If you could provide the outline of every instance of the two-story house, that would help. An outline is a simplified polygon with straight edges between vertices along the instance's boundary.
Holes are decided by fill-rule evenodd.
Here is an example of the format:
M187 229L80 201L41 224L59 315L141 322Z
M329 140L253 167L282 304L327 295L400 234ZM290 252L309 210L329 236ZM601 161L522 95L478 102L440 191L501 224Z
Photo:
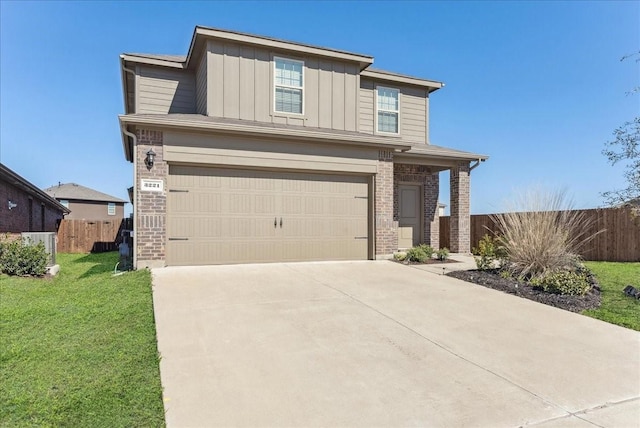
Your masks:
M450 170L451 251L469 253L469 173L485 156L432 145L429 141L429 95L442 87L443 83L370 68L374 60L370 56L247 34L197 26L186 56L135 54L121 54L125 114L119 116L126 159L134 164L135 266L142 267L257 262L372 259L390 256L394 251L424 242L438 249L439 229L438 207L439 171Z

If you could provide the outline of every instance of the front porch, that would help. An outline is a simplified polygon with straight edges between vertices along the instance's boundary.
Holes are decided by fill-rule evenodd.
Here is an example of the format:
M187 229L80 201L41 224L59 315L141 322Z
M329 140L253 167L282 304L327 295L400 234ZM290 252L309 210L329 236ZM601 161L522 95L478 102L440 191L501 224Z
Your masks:
M470 254L470 171L487 157L462 152L458 159L452 157L450 153L445 157L422 152L416 150L398 154L389 152L381 154L379 172L376 176L376 205L375 209L376 239L376 257L383 258L400 249L405 249L423 243L427 244L436 249L440 248L439 238L440 226L438 204L440 181L440 172L448 170L450 174L450 251L456 253ZM475 159L475 164L470 164Z

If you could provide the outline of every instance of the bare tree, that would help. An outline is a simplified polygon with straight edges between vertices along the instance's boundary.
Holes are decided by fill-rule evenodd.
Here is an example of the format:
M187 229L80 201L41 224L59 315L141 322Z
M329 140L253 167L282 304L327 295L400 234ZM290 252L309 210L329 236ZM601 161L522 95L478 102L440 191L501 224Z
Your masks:
M632 121L628 121L614 131L614 140L607 142L605 148L602 152L608 159L611 164L625 163L624 177L627 182L627 187L623 189L613 190L601 193L607 203L612 205L623 204L640 198L640 117L635 117ZM640 51L622 57L621 61L635 57L635 62L640 62ZM636 86L626 95L631 95L640 92L640 86Z

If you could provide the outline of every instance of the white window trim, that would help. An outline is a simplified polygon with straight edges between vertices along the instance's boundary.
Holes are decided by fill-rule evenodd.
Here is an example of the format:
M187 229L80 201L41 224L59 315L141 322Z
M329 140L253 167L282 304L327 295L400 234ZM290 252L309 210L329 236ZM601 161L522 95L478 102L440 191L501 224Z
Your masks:
M375 106L375 110L374 119L375 133L378 134L397 136L401 135L400 134L400 121L401 99L401 92L399 88L396 88L379 85L375 85L375 98L374 102ZM378 89L384 89L393 90L398 92L398 107L397 111L392 110L380 109L378 107ZM398 130L396 133L383 131L378 130L378 111L396 113L398 118Z
M116 204L114 203L108 203L107 214L108 215L116 215Z
M306 98L305 93L305 84L306 80L305 75L305 65L304 61L295 59L277 56L273 56L273 76L272 80L273 84L273 89L272 93L273 97L273 106L272 106L274 114L279 115L289 115L299 117L304 116L305 112L305 102ZM277 60L289 61L301 64L302 76L302 86L294 86L282 84L276 84L276 64ZM278 87L292 89L301 90L302 100L302 113L286 112L278 111L276 108L276 88Z

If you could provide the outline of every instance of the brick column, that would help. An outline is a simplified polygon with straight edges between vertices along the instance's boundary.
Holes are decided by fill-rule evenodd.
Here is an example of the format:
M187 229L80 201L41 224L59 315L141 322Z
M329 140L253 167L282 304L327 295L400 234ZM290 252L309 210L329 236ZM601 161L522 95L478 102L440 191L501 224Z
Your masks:
M398 222L394 220L393 214L394 204L393 197L394 193L394 175L393 152L389 150L379 150L379 156L377 173L375 177L375 252L377 257L390 255L397 250L397 236Z
M439 172L431 172L424 175L424 193L423 197L424 203L424 242L425 242L435 249L439 249L439 211L438 207L439 191Z
M451 168L450 174L450 251L460 253L470 253L470 171L468 163L460 163L457 167Z
M161 131L141 130L136 130L137 144L135 149L136 157L135 163L137 175L136 192L136 198L134 206L136 221L135 225L137 242L134 242L137 259L137 268L154 267L161 267L165 265L165 253L166 231L165 223L166 209L166 177L168 173L168 166L163 157L163 135ZM161 192L154 192L140 189L142 179L163 180L165 189ZM156 154L153 167L149 168L145 163L146 154L151 148Z

